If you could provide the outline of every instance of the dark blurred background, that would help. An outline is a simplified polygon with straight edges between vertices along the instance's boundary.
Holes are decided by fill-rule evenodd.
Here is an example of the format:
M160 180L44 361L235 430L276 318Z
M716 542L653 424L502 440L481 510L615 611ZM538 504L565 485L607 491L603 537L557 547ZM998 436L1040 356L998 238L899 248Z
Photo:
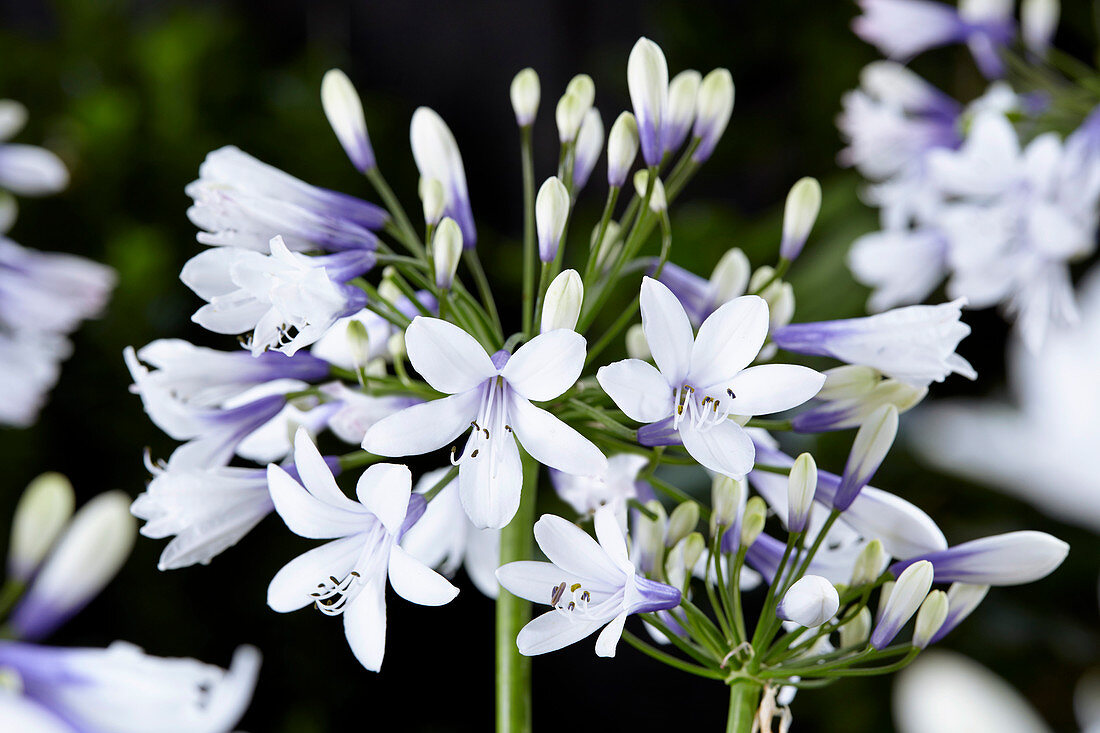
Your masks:
M539 180L552 173L558 155L552 108L573 73L592 75L606 127L627 104L625 64L634 40L644 34L663 46L671 69L729 67L738 86L735 111L726 137L675 208L673 260L706 275L725 249L741 245L758 266L775 260L783 197L801 175L819 176L824 186L823 216L794 272L801 321L861 314L866 292L853 283L842 262L852 238L875 227L875 213L858 202L858 177L834 163L841 145L833 123L841 95L876 54L848 30L857 7L850 2L509 2L168 2L0 0L0 94L26 103L32 119L19 141L44 144L62 155L74 174L71 189L52 199L21 202L21 216L10 236L28 246L83 254L116 267L122 278L108 313L75 335L75 353L35 428L0 431L0 524L6 528L16 496L30 479L47 468L70 475L81 500L113 487L138 495L147 479L141 451L165 458L173 446L145 417L122 364L122 348L169 336L230 349L232 340L211 338L188 321L198 302L177 278L181 265L198 251L183 191L208 151L229 143L310 182L369 198L369 188L348 163L323 117L318 93L322 72L336 65L346 70L361 91L378 163L409 210L418 211L407 124L416 105L431 105L447 120L461 144L486 267L504 293L517 290L522 216L518 141L507 93L514 72L533 65L543 81L536 163ZM265 606L265 588L277 569L311 544L290 535L277 519L268 519L241 544L204 567L161 573L154 566L164 543L143 539L117 581L52 640L57 644L101 646L122 637L157 655L190 656L225 665L236 643L253 642L266 654L259 687L242 729L293 733L396 726L412 731L485 731L492 723L492 605L469 585L447 609L427 609L391 598L386 662L381 676L362 670L347 649L340 622L308 611L279 616ZM944 643L988 665L1020 689L1056 729L1072 729L1071 684L1098 658L1097 581L1099 540L989 490L932 473L899 450L875 481L926 508L954 543L1001 531L1036 527L1066 539L1074 548L1062 569L1039 584L993 591L972 618ZM616 660L597 660L588 641L534 662L536 724L577 728L687 726L716 730L725 719L726 690L658 665L622 644ZM794 712L801 731L889 731L889 681L877 677L799 693ZM983 375L975 385L955 377L932 391L934 396L1001 392L1006 328L995 313L967 313L974 332L959 349ZM983 88L963 53L945 49L915 64L929 79L966 100ZM1086 58L1094 42L1086 3L1065 3L1060 45ZM579 206L575 239L597 220L604 195L602 162ZM821 441L821 466L840 471L851 437L843 433Z

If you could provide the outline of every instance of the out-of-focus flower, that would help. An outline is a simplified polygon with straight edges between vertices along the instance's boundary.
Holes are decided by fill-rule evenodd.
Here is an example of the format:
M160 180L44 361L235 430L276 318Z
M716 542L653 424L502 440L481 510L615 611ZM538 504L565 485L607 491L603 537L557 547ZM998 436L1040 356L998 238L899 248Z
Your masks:
M6 189L18 195L29 196L42 196L56 193L67 187L69 180L69 173L62 161L51 151L31 145L9 143L5 142L21 130L27 120L27 109L21 104L12 100L0 100L0 189Z

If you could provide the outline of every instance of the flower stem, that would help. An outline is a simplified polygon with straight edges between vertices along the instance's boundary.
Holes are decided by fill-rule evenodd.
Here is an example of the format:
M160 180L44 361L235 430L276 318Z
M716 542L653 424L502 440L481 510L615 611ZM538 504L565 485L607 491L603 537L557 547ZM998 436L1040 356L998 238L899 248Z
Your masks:
M425 250L400 203L379 170L375 167L368 170L366 176L393 217L397 228L402 235L400 239L409 251L419 258L426 258Z
M496 603L496 733L526 733L532 730L531 693L531 659L519 653L516 643L517 634L531 618L531 604L501 588ZM511 522L501 531L500 564L531 559L539 464L522 450L523 482L520 506Z
M524 195L524 253L522 319L523 332L531 339L535 335L532 329L534 304L534 292L537 254L535 244L535 228L534 209L535 199L533 157L530 125L521 128L521 149Z
M750 733L753 726L753 717L758 707L762 688L757 682L746 679L737 679L730 683L730 700L726 731L730 733Z

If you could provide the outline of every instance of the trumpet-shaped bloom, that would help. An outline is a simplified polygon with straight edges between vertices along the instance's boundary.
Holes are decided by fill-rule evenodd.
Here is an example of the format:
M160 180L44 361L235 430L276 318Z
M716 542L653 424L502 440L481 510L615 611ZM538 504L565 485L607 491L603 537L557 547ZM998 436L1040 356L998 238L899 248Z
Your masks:
M479 528L501 528L509 522L519 506L522 472L516 440L537 461L558 470L581 475L599 475L606 467L606 458L591 442L553 415L530 402L554 399L572 386L582 370L585 352L585 339L571 330L559 329L538 335L511 355L502 351L490 357L475 339L457 326L438 319L417 317L406 330L405 340L410 362L428 384L449 397L409 407L372 425L363 439L363 449L381 456L417 455L444 447L472 427L472 431L460 456L452 446L452 462L459 466L460 498L472 522Z
M826 378L814 370L794 365L763 365L747 368L762 348L768 329L768 305L758 296L742 296L722 305L702 323L697 336L693 336L688 314L670 289L656 280L646 277L642 284L640 298L643 328L657 367L636 359L626 359L601 368L596 375L602 387L631 420L651 424L638 432L641 443L657 444L654 437L672 432L674 436L656 438L663 441L679 439L691 455L707 469L735 478L743 477L753 466L755 451L751 438L729 416L768 414L793 408L814 397Z
M457 222L462 231L464 248L471 249L476 246L477 235L472 212L462 158L456 141L448 126L436 112L426 107L420 107L413 114L410 129L411 149L422 179L438 180L443 186L445 201L444 214Z
M628 615L674 608L680 604L681 592L671 586L638 576L627 552L626 538L612 510L605 506L595 513L596 540L572 523L553 515L543 515L534 527L535 540L550 562L522 561L507 564L496 572L501 585L511 593L537 603L550 603L552 610L534 619L521 630L516 641L520 653L529 656L551 652L577 642L603 627L596 643L596 654L603 657L613 657Z
M350 251L319 257L310 257L289 251L281 237L276 235L270 242L270 256L238 248L218 248L201 253L187 262L181 273L181 280L208 303L193 315L192 320L214 333L239 334L251 331L250 347L254 356L272 348L291 355L320 338L341 318L357 312L366 304L366 293L345 282L370 270L375 260L373 253L364 250Z
M1004 586L1031 583L1053 572L1062 562L1070 550L1068 544L1046 533L1034 531L1017 531L966 542L943 550L904 560L892 566L891 571L897 574L914 563L926 560L934 567L936 582L959 582L971 584Z
M23 694L0 689L0 718L6 730L30 733L230 733L244 714L251 699L260 665L260 652L253 647L239 646L228 670L192 659L155 657L126 642L115 642L105 649L83 648L56 648L18 642L0 642L0 666L15 675Z
M384 657L386 624L385 593L387 577L396 594L416 604L434 606L447 604L459 591L444 578L398 545L403 533L419 519L425 507L422 497L411 493L411 476L407 467L393 464L378 464L368 467L357 482L357 502L346 497L306 432L299 430L295 440L295 462L302 484L276 465L268 466L269 489L277 512L294 534L313 539L333 540L292 560L277 573L268 587L268 605L277 612L292 612L312 603L325 615L343 615L345 634L355 656L366 669L379 672Z

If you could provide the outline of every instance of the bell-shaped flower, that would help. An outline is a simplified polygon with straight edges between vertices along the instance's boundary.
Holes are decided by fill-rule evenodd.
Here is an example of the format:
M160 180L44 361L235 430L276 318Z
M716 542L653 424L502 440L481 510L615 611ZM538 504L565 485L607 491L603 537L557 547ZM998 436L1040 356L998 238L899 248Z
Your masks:
M747 368L762 348L768 329L768 307L764 300L756 296L741 296L721 306L702 323L695 337L687 314L671 289L647 276L642 283L640 299L643 328L657 367L633 358L602 367L597 374L598 382L630 419L647 424L638 434L642 444L657 444L653 439L682 442L688 453L707 469L738 479L750 471L756 454L751 437L729 416L777 413L799 405L812 398L824 383L824 376L803 366L766 364Z
M15 608L8 622L18 639L36 640L45 637L79 611L98 594L117 573L129 555L135 539L135 523L128 510L130 498L120 491L110 491L96 496L78 511L45 560L26 594Z
M249 347L255 356L271 348L291 355L319 339L340 318L354 314L363 308L367 301L365 292L345 282L370 270L375 261L374 253L364 250L348 251L326 256L310 257L289 251L281 237L277 236L270 241L270 256L238 248L216 248L199 254L186 263L181 273L181 280L208 303L193 314L192 320L214 333L240 334L252 331Z
M673 292L684 307L693 326L697 327L720 306L734 298L744 295L748 287L751 273L751 265L741 248L731 248L721 258L714 268L708 280L670 262L665 263L658 279ZM657 266L655 261L651 270Z
M805 575L791 585L777 606L776 613L780 619L793 622L801 626L809 628L819 626L833 617L839 608L839 596L833 584L823 577L815 575Z
M553 515L543 515L535 525L534 532L537 543L550 562L522 561L507 564L496 571L500 584L511 593L536 603L549 603L553 609L531 621L520 631L516 641L520 653L529 656L551 652L582 640L603 627L596 643L596 654L602 657L613 657L628 615L675 608L681 601L681 592L669 585L638 576L628 554L625 536L610 506L596 510L594 522L597 541L572 523Z
M386 629L385 593L387 577L396 594L416 604L434 606L446 604L459 592L447 580L415 558L399 545L402 534L420 517L424 508L424 498L411 493L411 476L407 467L393 464L376 464L365 469L356 486L357 502L346 497L306 432L299 431L295 440L295 462L302 484L276 465L268 466L269 489L277 512L295 534L312 539L332 540L292 560L277 573L268 587L268 605L277 612L292 612L312 603L325 615L344 615L344 632L355 656L365 668L378 672L384 659Z
M375 167L375 157L370 142L361 100L353 85L344 72L338 69L329 69L322 78L321 93L322 108L341 145L357 170L364 173Z
M452 480L438 492L428 504L422 517L406 531L400 545L414 557L430 567L435 568L448 577L452 577L461 565L479 591L490 598L497 598L499 588L495 573L500 563L500 529L479 529L469 521L461 502L457 480ZM427 472L416 484L413 491L421 495L436 485L447 472L447 468Z
M0 189L7 189L18 195L31 196L40 196L52 194L64 189L69 183L69 173L62 161L51 151L31 145L4 143L21 130L27 120L27 109L21 104L13 100L0 100ZM7 230L4 226L0 231Z
M239 247L260 252L268 252L268 242L276 235L282 236L288 248L295 251L319 249L333 251L375 248L378 240L373 231L381 229L389 217L383 209L369 202L341 193L313 186L257 159L233 146L225 146L209 153L199 170L199 179L189 184L184 191L195 201L186 214L200 230L196 240L205 245Z
M477 235L472 212L462 158L456 141L448 126L436 112L426 107L420 107L413 114L410 129L410 137L413 155L421 178L437 180L442 184L446 200L445 215L455 220L462 230L464 248L469 249L476 247Z
M634 113L637 122L643 156L648 166L657 166L663 157L662 132L668 112L669 84L667 61L660 47L652 41L643 37L636 42L629 56L627 69L628 85Z
M637 454L621 453L609 457L606 471L600 476L579 476L555 470L550 471L551 482L558 496L567 503L582 517L589 516L602 506L611 506L617 516L624 519L629 499L637 499L644 502L654 497L648 484L638 479L638 475L648 462L649 458Z
M970 541L943 550L909 558L891 566L891 571L897 574L914 563L927 560L934 567L936 582L958 582L971 584L1005 586L1034 582L1053 572L1064 560L1069 550L1068 544L1046 533L1034 531L1017 531Z
M550 413L530 403L554 399L572 386L583 370L585 339L571 330L559 329L538 335L511 355L501 351L490 357L472 336L453 324L434 318L416 317L406 331L405 340L411 365L434 389L451 396L410 407L375 424L365 435L362 448L379 456L415 455L430 452L451 443L467 430L473 428L460 456L452 446L451 462L459 466L460 497L472 522L479 528L501 528L509 522L519 506L522 471L517 442L539 463L576 475L599 475L606 467L606 458L588 439Z
M260 667L261 655L254 647L242 646L235 651L229 670L188 658L166 658L150 656L132 644L119 641L104 649L51 647L19 642L0 642L0 667L12 675L21 692L0 689L0 718L6 730L33 733L230 733L243 716L250 703Z
M852 364L871 366L889 376L919 386L924 386L933 381L942 382L949 374L958 373L970 379L976 379L976 373L968 362L956 353L957 344L970 333L970 327L959 320L965 299L958 300L933 306L922 305L905 307L866 317L790 325L773 330L771 337L780 348L802 354L831 357Z

